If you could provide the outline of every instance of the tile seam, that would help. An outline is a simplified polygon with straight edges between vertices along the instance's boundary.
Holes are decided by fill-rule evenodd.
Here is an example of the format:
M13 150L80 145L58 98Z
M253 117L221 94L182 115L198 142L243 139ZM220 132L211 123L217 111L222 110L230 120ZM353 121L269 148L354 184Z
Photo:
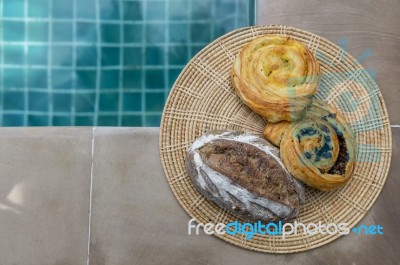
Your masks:
M92 195L94 166L94 151L95 135L96 127L93 127L92 130L91 150L91 166L90 179L89 198L89 213L88 227L87 254L87 265L91 264L90 263L90 249L91 231L91 227L92 207Z

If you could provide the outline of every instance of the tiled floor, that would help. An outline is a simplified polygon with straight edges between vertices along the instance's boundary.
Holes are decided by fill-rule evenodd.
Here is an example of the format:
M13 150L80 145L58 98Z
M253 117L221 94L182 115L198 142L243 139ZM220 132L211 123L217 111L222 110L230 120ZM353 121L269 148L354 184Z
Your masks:
M15 128L2 128L0 139L0 240L0 264L4 265L15 264L43 264L54 265L85 264L87 259L88 219L91 161L91 128L71 129L67 128L61 129L50 128L37 130L32 128L15 131Z
M35 128L3 129L0 134L0 166L0 189L2 196L0 200L0 264L59 265L83 265L88 263L88 242L90 242L89 264L97 265L120 264L162 265L199 264L275 264L280 265L293 264L376 264L389 265L396 264L400 257L398 246L400 209L397 205L400 195L398 174L400 167L396 160L400 155L400 129L393 129L393 163L386 183L378 199L360 223L367 225L380 224L384 229L384 236L350 234L320 248L302 253L286 255L263 254L238 248L219 239L202 233L198 236L187 235L187 223L190 218L176 200L167 182L161 167L158 148L159 130L147 128L95 128L94 133L91 128ZM90 235L88 228L90 219Z

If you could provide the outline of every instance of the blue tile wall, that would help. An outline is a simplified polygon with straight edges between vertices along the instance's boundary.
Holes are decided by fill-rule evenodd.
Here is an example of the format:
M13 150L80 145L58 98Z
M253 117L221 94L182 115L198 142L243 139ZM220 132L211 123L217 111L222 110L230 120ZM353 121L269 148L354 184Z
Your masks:
M221 35L236 28L254 24L254 0L0 0L0 126L159 126L163 107L171 87L186 63L207 44Z

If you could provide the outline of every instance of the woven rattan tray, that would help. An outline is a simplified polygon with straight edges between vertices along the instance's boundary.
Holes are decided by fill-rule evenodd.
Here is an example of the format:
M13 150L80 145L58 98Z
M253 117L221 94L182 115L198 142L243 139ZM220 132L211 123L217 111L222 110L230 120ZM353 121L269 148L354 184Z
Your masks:
M269 25L243 28L224 35L207 46L194 57L183 70L174 85L165 106L161 123L160 150L162 164L169 184L179 202L190 216L203 223L228 223L238 219L234 216L206 200L193 186L185 170L184 161L186 150L197 137L211 129L231 129L261 134L266 122L245 106L235 94L230 81L230 70L234 59L243 45L259 35L266 34L277 34L289 36L306 44L320 62L322 75L316 98L323 99L341 111L355 132L358 145L358 154L356 170L353 178L346 186L333 192L322 192L307 187L306 202L302 207L298 221L304 223L348 223L350 228L360 221L377 198L385 182L390 164L392 144L390 126L386 108L381 94L375 82L367 72L354 58L339 47L326 39L305 31L281 25ZM298 233L288 236L284 239L280 236L256 235L250 240L246 240L244 235L215 235L226 241L246 249L274 253L288 253L304 251L324 245L338 238L339 234L332 235L326 234L306 235Z

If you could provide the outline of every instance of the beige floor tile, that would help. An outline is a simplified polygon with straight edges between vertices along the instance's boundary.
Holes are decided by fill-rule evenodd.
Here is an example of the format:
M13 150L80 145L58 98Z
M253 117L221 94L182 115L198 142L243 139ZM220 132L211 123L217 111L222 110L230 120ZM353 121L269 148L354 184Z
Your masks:
M400 2L395 0L376 1L348 0L323 1L317 0L281 0L279 1L258 1L258 24L283 24L310 31L338 44L340 39L346 38L347 42L346 50L356 58L360 58L362 54L370 49L372 52L371 56L361 61L362 66L375 70L378 85L381 90L388 108L391 124L400 124L400 113L398 109L400 102L400 89L398 89L398 79L400 75L400 40L400 15Z
M80 129L64 128L0 128L0 260L0 264L59 265L73 265L86 264L87 256L89 193L91 162L91 128Z
M104 128L97 128L95 142L95 157L92 194L91 241L90 264L158 264L177 257L183 257L180 250L183 245L179 245L179 239L184 235L187 217L174 198L163 174L161 167L158 150L158 129L122 129L116 130Z

